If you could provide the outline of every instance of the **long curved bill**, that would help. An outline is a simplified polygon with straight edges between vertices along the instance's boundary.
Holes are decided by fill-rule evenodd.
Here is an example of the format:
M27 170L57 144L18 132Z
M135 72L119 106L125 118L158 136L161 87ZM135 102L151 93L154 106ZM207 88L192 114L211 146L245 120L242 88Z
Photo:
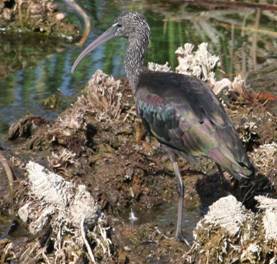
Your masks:
M112 26L102 34L95 40L84 49L77 58L73 64L71 69L71 73L74 73L75 70L78 65L86 55L96 48L100 45L113 38L114 36L115 38L115 33L114 26Z

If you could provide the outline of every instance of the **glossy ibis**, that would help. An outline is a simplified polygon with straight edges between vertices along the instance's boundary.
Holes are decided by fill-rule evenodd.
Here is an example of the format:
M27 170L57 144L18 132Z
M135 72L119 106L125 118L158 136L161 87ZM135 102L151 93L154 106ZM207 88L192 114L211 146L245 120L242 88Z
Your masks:
M144 68L144 56L149 41L150 29L145 19L141 14L134 12L129 12L118 17L112 26L83 50L72 66L72 73L82 59L90 52L103 43L115 37L124 37L128 39L128 46L125 58L125 70L135 97L137 113L141 118L147 131L159 141L166 149L173 164L174 172L177 178L179 198L178 203L178 211L176 233L176 238L182 241L182 223L184 190L183 183L176 159L176 155L181 155L190 161L201 156L209 158L232 174L236 179L246 178L254 173L254 169L248 158L240 140L233 126L218 99L205 83L193 77L175 73L153 72Z

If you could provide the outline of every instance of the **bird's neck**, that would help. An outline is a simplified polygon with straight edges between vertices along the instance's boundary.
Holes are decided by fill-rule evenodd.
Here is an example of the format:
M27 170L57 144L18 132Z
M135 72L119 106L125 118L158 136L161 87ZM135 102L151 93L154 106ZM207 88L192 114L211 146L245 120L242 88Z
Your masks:
M125 71L131 87L133 91L134 93L138 84L139 77L143 70L144 62L144 55L148 45L149 39L149 32L143 32L139 34L138 34L133 38L129 37L128 42L128 47L125 59Z

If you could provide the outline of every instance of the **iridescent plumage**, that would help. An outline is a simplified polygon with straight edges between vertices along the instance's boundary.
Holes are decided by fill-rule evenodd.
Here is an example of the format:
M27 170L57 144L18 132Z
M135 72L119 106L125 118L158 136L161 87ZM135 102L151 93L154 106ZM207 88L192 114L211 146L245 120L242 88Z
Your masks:
M125 70L135 97L136 102L137 112L141 118L148 132L158 140L167 150L172 161L175 174L177 179L179 196L176 235L176 239L182 239L182 227L183 205L184 188L178 165L175 158L175 154L180 154L189 160L197 157L204 156L213 160L220 166L226 169L236 178L247 177L254 173L254 169L248 158L240 140L233 126L219 101L206 84L196 78L176 73L154 72L149 71L143 68L144 60L144 54L148 46L150 30L146 21L140 13L130 12L122 15L116 20L114 24L83 51L76 60L71 70L74 71L79 62L91 51L106 41L114 37L120 36L128 39L128 47L125 58Z
M171 148L176 152L191 158L202 156L208 157L227 170L238 179L249 176L253 173L253 168L247 156L240 140L232 124L219 101L206 84L195 78L181 74L157 72L144 72L140 76L135 95L136 99L138 112L149 132L161 142Z

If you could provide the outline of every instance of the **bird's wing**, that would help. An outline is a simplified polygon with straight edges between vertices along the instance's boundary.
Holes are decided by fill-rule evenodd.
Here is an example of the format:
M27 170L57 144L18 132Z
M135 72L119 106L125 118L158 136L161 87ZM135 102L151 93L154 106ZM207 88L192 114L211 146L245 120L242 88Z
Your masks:
M187 155L192 157L203 156L209 157L225 168L237 175L249 173L247 168L245 172L242 167L248 167L251 165L245 153L245 151L233 126L219 101L208 87L202 82L194 78L177 74L171 74L153 73L140 83L136 95L138 112L146 126L155 137L162 143Z
M137 110L144 124L150 133L162 143L176 150L183 152L189 156L197 156L208 155L207 150L217 146L216 138L210 135L215 134L215 128L209 124L203 114L201 118L195 114L193 109L183 101L183 103L177 103L167 98L165 99L155 94L148 92L144 98L137 98Z

